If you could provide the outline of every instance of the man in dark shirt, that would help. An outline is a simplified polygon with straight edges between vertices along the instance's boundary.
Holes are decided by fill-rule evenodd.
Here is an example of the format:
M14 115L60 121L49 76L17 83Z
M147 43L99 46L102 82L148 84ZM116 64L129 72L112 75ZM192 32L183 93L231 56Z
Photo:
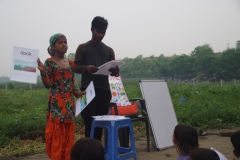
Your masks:
M108 76L104 75L99 75L91 74L96 72L99 66L103 65L105 63L115 59L115 55L113 49L101 42L104 37L108 26L108 21L102 17L96 16L92 21L91 31L92 33L92 39L85 43L79 45L76 51L75 58L75 72L82 74L81 85L81 90L84 91L92 80L94 85L95 91L95 97L81 113L81 115L84 121L85 129L85 137L90 137L91 125L93 119L92 116L102 115L106 115L109 109L111 97L111 93L109 85ZM102 134L102 129L96 127L94 135L94 138L101 140ZM116 67L109 70L112 76L118 76L120 70Z

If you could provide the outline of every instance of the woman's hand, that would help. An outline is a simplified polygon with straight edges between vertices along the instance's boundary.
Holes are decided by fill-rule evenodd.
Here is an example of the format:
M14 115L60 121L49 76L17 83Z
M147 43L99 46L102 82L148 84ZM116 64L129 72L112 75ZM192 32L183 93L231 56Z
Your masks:
M38 65L38 69L42 72L45 70L44 67L43 63L41 62L39 58L38 59L37 61Z
M77 98L80 98L85 94L87 93L84 91L81 91L77 92Z

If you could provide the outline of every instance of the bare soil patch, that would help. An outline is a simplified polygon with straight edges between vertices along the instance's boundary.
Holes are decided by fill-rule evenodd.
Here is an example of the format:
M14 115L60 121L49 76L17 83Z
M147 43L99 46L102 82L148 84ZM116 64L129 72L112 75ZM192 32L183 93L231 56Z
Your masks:
M240 129L238 128L234 128L236 129L220 130L212 130L206 131L209 133L205 136L200 136L199 139L200 147L203 148L208 148L213 147L219 151L223 154L230 160L234 159L233 150L232 144L231 144L229 135L234 132ZM147 152L146 138L145 137L141 137L136 140L137 155L138 159L139 160L160 160L158 159L165 160L175 160L177 156L176 150L175 147L174 147L159 151L156 150L156 148L152 147L150 152ZM15 160L49 160L48 156L44 153L42 154L37 154L25 157L21 157L17 158L13 157L10 159Z

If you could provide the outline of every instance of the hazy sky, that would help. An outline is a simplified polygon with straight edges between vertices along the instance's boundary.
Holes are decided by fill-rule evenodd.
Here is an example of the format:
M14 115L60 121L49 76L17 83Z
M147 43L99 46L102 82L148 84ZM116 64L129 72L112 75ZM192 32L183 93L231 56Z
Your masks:
M0 51L1 56L0 61L1 66L0 71L0 76L10 76L12 58L13 46L21 47L39 50L39 57L43 62L49 56L46 50L49 45L49 40L50 36L56 33L62 33L66 35L68 42L69 48L67 53L74 53L78 45L91 39L91 35L90 28L92 19L96 16L102 16L109 20L109 27L103 42L113 48L117 59L122 59L126 57L133 58L139 55L145 57L153 55L158 57L161 53L166 56L185 54L189 54L196 47L208 43L213 49L215 53L226 49L229 42L229 47L235 47L236 40L240 40L240 0L117 0L54 0L0 0L0 40L1 44Z

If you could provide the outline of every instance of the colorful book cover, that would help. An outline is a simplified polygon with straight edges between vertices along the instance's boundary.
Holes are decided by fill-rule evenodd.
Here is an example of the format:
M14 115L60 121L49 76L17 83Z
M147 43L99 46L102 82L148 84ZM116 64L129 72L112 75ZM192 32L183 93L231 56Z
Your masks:
M131 101L130 103L129 100L127 96L122 82L120 74L118 77L112 76L109 75L109 82L112 95L111 103L112 101L112 103L116 103L118 107L119 106L126 106L131 105Z

